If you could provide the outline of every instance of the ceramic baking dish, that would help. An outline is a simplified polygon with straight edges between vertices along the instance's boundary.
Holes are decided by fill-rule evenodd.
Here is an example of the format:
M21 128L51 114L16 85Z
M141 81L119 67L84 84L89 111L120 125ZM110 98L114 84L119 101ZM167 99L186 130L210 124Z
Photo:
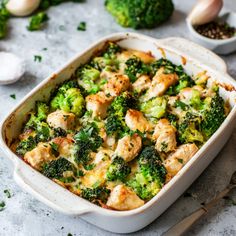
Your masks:
M128 233L136 231L144 227L153 221L171 205L191 184L195 180L214 158L223 146L230 136L236 119L236 91L235 93L236 82L227 74L226 65L220 58L211 52L191 42L184 39L178 38L157 39L138 34L130 33L117 33L102 39L78 55L61 69L45 80L29 93L7 117L2 123L1 128L0 143L7 156L14 162L14 179L19 185L38 199L54 209L67 214L71 214L80 216L87 221L106 230L118 233ZM11 151L9 147L19 134L26 116L25 114L33 108L36 100L44 100L49 98L50 92L56 85L69 78L78 66L88 61L98 50L102 49L104 45L108 41L115 41L123 47L145 51L151 51L156 58L165 57L176 64L182 64L187 72L192 75L205 71L213 78L217 80L221 85L220 92L223 97L228 100L231 106L231 111L225 121L218 130L168 184L152 199L143 206L133 210L120 212L102 208L91 203L73 194L55 183L38 172L28 165Z

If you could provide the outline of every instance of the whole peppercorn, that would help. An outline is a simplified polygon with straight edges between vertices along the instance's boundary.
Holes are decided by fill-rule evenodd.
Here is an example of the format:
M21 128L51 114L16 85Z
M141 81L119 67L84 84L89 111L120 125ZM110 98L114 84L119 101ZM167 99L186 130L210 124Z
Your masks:
M218 22L214 21L216 22L211 22L206 24L200 25L195 27L195 30L200 34L208 38L215 39L226 39L236 36L236 28L229 25L228 23L224 22Z

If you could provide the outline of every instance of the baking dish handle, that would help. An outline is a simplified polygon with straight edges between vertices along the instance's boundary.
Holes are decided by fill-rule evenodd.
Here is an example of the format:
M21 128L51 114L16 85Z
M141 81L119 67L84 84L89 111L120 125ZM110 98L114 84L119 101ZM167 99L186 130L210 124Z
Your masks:
M16 182L28 192L35 196L39 200L43 202L48 205L54 209L66 214L75 215L80 215L91 212L91 208L89 207L87 202L79 197L60 186L38 172L33 169L29 166L20 162L22 161L17 161L16 166L14 172L14 178Z
M182 54L182 56L186 56L186 58L192 58L196 60L202 64L204 64L211 68L213 68L217 71L219 71L225 73L227 72L227 67L225 62L218 56L209 50L197 44L186 39L175 37L170 37L163 39L157 40L159 45L170 49L178 52L178 54Z

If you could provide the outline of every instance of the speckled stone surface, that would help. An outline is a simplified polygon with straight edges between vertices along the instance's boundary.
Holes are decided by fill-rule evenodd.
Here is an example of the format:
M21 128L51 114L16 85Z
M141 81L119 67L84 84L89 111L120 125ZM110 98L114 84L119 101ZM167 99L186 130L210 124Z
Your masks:
M111 33L131 30L124 29L117 25L109 14L108 15L104 9L102 0L89 0L82 4L67 3L56 7L52 7L48 12L50 19L49 23L45 30L31 33L26 30L27 18L11 19L8 38L0 42L0 51L6 51L13 52L26 60L27 66L27 71L24 77L15 85L0 86L0 120L15 106L18 101L47 76L62 65L70 58L101 37ZM4 153L0 150L0 200L6 201L6 208L0 212L0 235L18 236L65 235L69 234L86 236L95 235L106 236L112 234L87 223L77 217L66 216L53 210L36 200L30 195L17 186L13 179L13 166ZM220 153L212 163L193 184L188 191L192 194L192 198L181 196L168 210L150 225L133 235L159 235L181 219L199 207L202 202L210 199L228 183L231 174L236 168L236 129L234 129L233 135ZM215 207L189 231L188 235L225 235L236 235L236 207L227 200L223 200ZM185 21L186 15L195 1L191 0L175 0L176 11L169 22L153 30L143 30L138 32L159 38L174 36L189 37ZM236 53L223 57L227 63L229 73L236 79ZM75 30L80 21L87 21L87 31L83 32ZM235 0L225 0L225 7L232 10L236 11ZM3 194L4 189L10 189L13 196L9 199ZM42 55L42 62L34 62L34 55ZM236 201L236 190L229 196ZM16 94L16 100L11 98L9 94Z

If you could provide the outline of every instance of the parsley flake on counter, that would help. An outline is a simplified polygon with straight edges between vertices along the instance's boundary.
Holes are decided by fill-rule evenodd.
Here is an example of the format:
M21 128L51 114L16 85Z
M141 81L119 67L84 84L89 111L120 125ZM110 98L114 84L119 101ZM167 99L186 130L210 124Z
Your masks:
M11 198L12 194L11 196L10 190L6 189L5 188L4 192L7 198Z
M16 95L15 94L11 94L10 97L15 100L16 99Z
M86 31L86 22L80 22L77 28L77 30L82 31Z
M4 201L1 201L0 204L0 211L3 211L6 205Z
M27 29L30 31L34 31L42 29L42 26L43 28L45 22L49 20L49 18L46 13L42 12L39 12L39 13L31 17L30 19L29 26L28 24Z
M60 25L59 28L60 31L65 31L65 26L64 25Z
M41 62L42 60L42 56L38 55L34 55L34 61L37 62Z

